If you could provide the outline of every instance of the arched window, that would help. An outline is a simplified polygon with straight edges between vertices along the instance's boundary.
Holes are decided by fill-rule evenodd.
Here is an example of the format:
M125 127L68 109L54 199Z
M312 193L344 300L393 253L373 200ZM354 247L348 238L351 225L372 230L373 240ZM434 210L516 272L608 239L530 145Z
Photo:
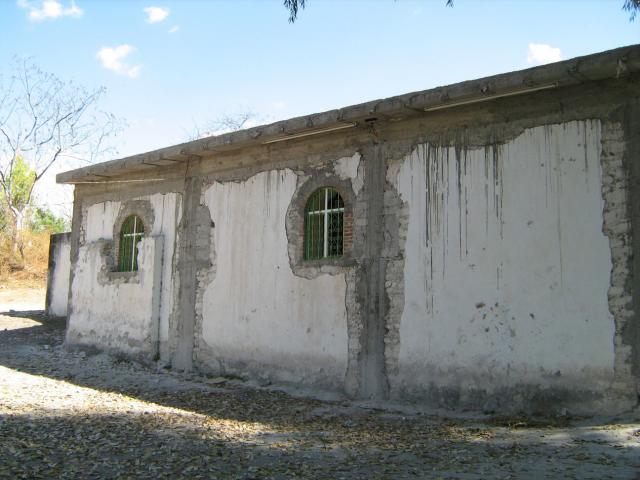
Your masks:
M304 242L304 260L310 260L341 257L343 253L343 247L344 237L343 233L344 217L344 203L342 198L334 188L328 187L322 187L314 192L307 201L304 214L305 229Z
M118 271L125 272L138 270L137 258L138 250L138 244L144 234L144 226L142 221L137 215L130 215L123 223L120 231L119 246Z

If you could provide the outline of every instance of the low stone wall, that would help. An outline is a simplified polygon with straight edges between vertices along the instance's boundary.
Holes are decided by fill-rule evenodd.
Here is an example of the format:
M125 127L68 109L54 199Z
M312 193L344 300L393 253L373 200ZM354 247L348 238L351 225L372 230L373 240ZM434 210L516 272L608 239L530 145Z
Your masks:
M53 234L50 237L48 272L46 299L45 307L47 316L67 316L69 286L70 264L70 232L65 233Z

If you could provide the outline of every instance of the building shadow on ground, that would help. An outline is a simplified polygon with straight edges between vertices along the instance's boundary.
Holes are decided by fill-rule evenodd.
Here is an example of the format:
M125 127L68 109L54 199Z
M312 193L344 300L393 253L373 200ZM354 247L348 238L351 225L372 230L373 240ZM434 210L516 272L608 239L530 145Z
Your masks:
M91 468L84 471L88 477L116 478L123 472L141 478L155 471L153 465L163 465L172 472L189 467L177 452L190 452L210 460L196 465L196 471L213 477L252 470L257 478L265 478L274 467L291 474L273 478L289 478L293 476L335 478L340 471L347 478L389 478L412 477L419 473L415 469L437 470L439 476L450 474L457 479L460 469L473 471L493 465L495 475L519 472L527 448L531 456L545 459L554 454L577 469L592 456L585 443L592 442L598 449L599 461L592 466L592 471L609 474L618 454L625 454L619 448L609 460L605 443L612 440L605 431L577 442L568 439L563 445L562 436L571 422L569 418L496 417L484 419L452 420L423 415L407 417L379 410L358 408L346 402L328 402L296 397L274 390L249 387L232 380L218 379L211 385L204 376L194 380L96 352L67 352L63 346L65 318L49 318L42 311L0 312L0 365L18 372L48 378L99 391L119 394L156 405L202 415L204 423L179 422L164 415L88 412L80 415L63 411L37 418L24 414L0 417L0 438L12 439L16 460L38 451L32 462L34 475L57 458L65 465L65 476L75 472L74 454L84 455L106 442L95 457ZM143 460L151 470L139 471L136 462L148 449L163 455ZM555 444L541 442L539 431L555 435ZM495 434L506 427L523 432L515 436ZM245 426L249 433L229 434L224 428L235 429L234 421L240 433ZM584 427L599 425L602 421L581 419ZM634 478L625 470L619 470L618 478ZM122 453L123 441L128 445L127 453ZM456 452L457 460L451 458L451 451ZM494 465L492 459L502 459Z

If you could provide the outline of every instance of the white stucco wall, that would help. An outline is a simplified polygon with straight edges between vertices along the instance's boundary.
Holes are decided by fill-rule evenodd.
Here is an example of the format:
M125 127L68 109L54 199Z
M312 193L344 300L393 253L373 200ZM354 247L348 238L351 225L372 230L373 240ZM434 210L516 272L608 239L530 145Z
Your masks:
M138 259L139 271L128 273L107 273L103 251L107 241L101 240L87 243L79 248L78 259L74 273L71 295L72 307L67 332L67 341L74 345L95 345L101 347L107 347L133 354L145 354L152 357L156 355L159 328L160 302L160 283L163 246L162 237L144 237L139 246Z
M601 195L600 124L596 120L528 129L505 145L465 151L422 145L406 158L391 179L409 208L404 275L405 300L400 329L399 373L391 378L392 389L419 389L433 385L489 389L524 383L547 386L560 379L564 386L573 384L591 389L604 389L613 372L614 352L613 347L614 325L607 298L611 269L610 246L602 231L603 200Z
M47 314L55 316L67 316L67 311L69 288L70 266L70 244L68 236L65 241L58 241L52 253L54 258L52 259L54 267L52 272L50 272L48 289L49 301L47 308Z
M161 353L163 358L168 358L168 349L170 317L173 311L175 299L174 280L174 258L176 230L181 217L181 196L175 193L166 193L133 198L132 200L145 200L150 202L155 217L150 235L163 237L162 284L160 310L160 326L159 336ZM84 242L92 242L103 239L113 241L114 225L123 202L117 201L106 201L89 206L83 216Z
M113 240L114 225L121 205L120 201L108 201L94 204L87 207L86 211L83 215L84 236L81 240L87 243L99 240Z
M202 331L197 355L200 362L215 363L229 373L245 373L287 381L342 386L347 365L347 317L345 304L346 284L344 274L331 275L322 274L312 280L294 276L290 267L285 222L286 213L296 188L297 175L289 169L261 173L241 182L214 183L203 194L215 226L213 236L215 252L215 276L204 292L202 308Z

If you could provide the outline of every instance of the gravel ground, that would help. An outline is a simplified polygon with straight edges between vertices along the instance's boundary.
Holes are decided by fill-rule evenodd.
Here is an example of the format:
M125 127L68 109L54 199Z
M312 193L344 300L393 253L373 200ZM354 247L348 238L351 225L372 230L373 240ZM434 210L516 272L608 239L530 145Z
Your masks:
M41 312L11 312L0 302L0 478L150 478L231 478L244 479L283 478L369 479L424 478L619 478L640 479L640 416L635 412L616 419L466 417L453 420L431 415L376 409L343 401L327 401L298 397L273 388L258 388L232 379L188 377L143 366L104 354L66 351L63 347L64 319L46 319Z

